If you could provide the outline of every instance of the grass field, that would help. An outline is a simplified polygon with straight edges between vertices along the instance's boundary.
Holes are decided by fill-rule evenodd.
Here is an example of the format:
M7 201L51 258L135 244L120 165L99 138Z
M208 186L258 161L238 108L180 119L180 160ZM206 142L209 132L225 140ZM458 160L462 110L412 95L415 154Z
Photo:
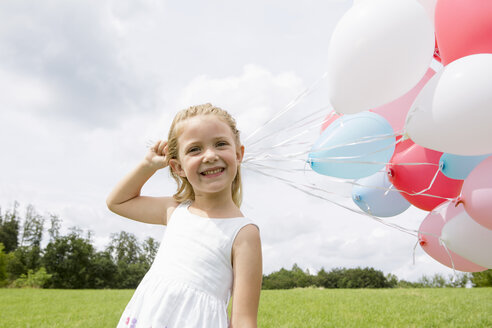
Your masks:
M259 312L259 327L412 327L492 327L492 288L460 289L430 289L328 290L314 289L270 290L262 291ZM123 309L133 294L133 290L54 290L32 289L0 289L0 327L115 327Z

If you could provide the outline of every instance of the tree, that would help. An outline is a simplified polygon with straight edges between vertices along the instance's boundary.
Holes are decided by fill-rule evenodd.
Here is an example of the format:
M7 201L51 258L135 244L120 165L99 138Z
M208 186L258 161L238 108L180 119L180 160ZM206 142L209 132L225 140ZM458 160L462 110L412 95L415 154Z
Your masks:
M131 264L139 263L141 252L141 248L135 235L124 231L120 231L122 232L111 234L111 240L110 244L107 248L107 251L111 254L113 258L116 263L121 262L125 262Z
M26 214L23 226L22 237L21 242L21 246L35 246L40 247L42 239L44 227L44 223L45 219L40 215L36 211L33 205L29 204L26 209Z
M121 233L111 235L112 239L109 246L107 247L106 251L112 255L113 260L117 266L117 273L115 279L117 282L117 288L136 288L148 269L145 258L137 239L133 234L123 231L119 232Z
M147 270L149 269L152 263L159 248L159 243L155 241L155 239L151 237L148 237L144 242L142 245L142 252L140 262L144 264L147 268Z
M373 268L356 268L354 269L346 269L341 280L338 285L341 288L385 288L389 286L384 275L382 271L376 270Z
M27 274L29 270L36 272L40 268L42 259L42 253L41 244L44 227L44 218L38 214L32 205L28 205L26 208L26 215L24 220L20 245L13 250L12 255L9 260L7 268L9 279L16 279L23 274ZM14 211L11 215L11 217L16 216L16 211L14 207Z
M267 276L264 276L263 281L263 289L291 289L296 287L293 277L292 272L289 271L283 268L278 271L274 272Z
M393 288L397 286L399 281L397 276L393 274L390 273L386 275L386 280L389 288Z
M72 288L76 289L83 288L88 288L91 284L92 260L94 256L94 248L87 239L82 238L76 231L73 231L67 236L60 237L55 240L48 243L46 247L43 262L48 273L52 275L50 282L49 287L54 288Z
M492 287L492 269L491 269L479 272L473 272L472 274L471 281L475 287Z
M4 252L4 247L3 243L0 242L0 287L2 287L6 285L8 281L7 280L7 256Z
M15 250L18 246L19 222L17 208L19 205L19 203L15 201L13 210L6 211L5 215L2 215L0 207L0 242L4 244L5 249L4 250L5 253L9 253Z
M48 230L49 235L50 237L50 241L53 241L60 237L60 232L61 224L62 220L61 220L58 215L50 213L49 215L50 217L50 227Z
M305 270L307 271L305 272L296 264L294 264L291 270L292 276L293 281L296 287L306 287L314 285L314 280L312 276L310 275L309 270Z
M89 284L88 288L93 288L97 289L106 288L114 288L118 287L116 279L115 280L118 270L118 268L111 258L111 254L105 251L103 252L97 252L92 259L90 269L90 277Z

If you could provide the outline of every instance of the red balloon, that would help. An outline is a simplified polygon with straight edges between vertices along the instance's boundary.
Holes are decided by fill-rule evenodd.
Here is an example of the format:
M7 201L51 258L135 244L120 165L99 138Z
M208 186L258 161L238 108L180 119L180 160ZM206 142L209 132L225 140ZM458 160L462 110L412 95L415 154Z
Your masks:
M439 162L442 152L431 150L418 145L408 139L396 145L395 152L390 162L387 166L387 170L389 175L389 180L411 204L423 210L430 211L446 200L440 197L451 198L458 197L464 180L457 180L446 177L439 169ZM420 192L423 194L414 195ZM433 197L428 195L439 196Z
M439 0L436 5L435 12L435 30L441 58L443 66L455 60L469 55L483 53L492 53L492 1L488 0Z
M323 122L320 133L321 133L332 123L344 114L339 114L332 110L326 117Z

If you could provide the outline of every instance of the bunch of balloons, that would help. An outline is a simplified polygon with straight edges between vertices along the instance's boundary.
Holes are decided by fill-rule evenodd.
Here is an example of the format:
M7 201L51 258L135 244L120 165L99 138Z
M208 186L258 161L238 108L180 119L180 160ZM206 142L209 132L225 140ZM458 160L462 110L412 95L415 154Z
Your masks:
M492 267L492 0L355 0L354 4L338 22L330 43L328 57L328 92L333 110L323 123L322 133L310 151L308 160L313 170L323 175L353 180L352 198L356 205L365 212L376 217L388 217L400 214L412 205L429 212L419 228L419 243L428 254L444 265L466 272L482 271Z

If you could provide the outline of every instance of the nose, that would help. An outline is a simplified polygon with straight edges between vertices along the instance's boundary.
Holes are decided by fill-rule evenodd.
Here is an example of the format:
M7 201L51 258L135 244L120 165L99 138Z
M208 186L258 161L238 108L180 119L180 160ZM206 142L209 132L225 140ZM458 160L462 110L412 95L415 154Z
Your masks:
M217 154L215 150L216 149L211 148L207 148L204 153L203 160L205 162L212 162L217 160L218 158Z

